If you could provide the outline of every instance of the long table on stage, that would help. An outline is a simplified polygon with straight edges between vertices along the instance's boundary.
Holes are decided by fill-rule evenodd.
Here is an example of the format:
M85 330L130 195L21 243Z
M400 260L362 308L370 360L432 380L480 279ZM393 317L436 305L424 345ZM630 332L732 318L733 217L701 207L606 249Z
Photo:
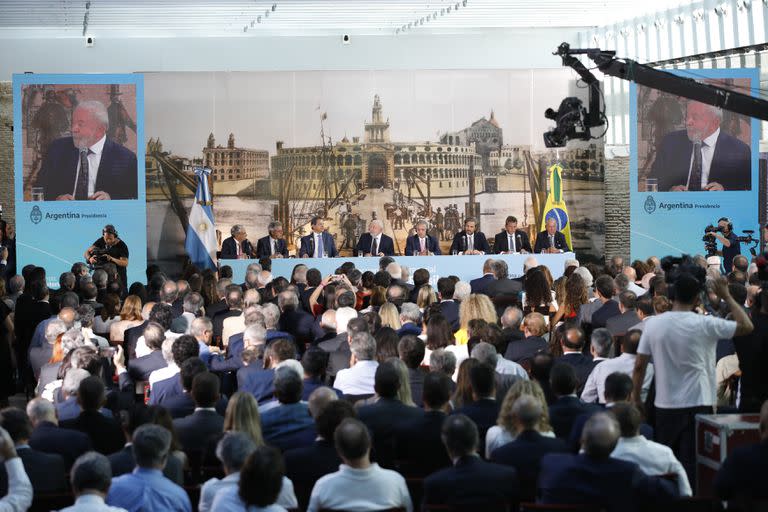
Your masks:
M483 263L489 258L502 259L507 262L509 269L509 277L520 277L523 273L523 264L532 254L508 254L506 255L471 255L411 256L397 256L393 258L399 263L409 268L411 279L415 269L424 268L429 271L431 284L435 285L438 278L454 275L467 282L483 275ZM361 272L378 270L379 257L339 257L337 258L292 258L272 260L272 275L276 277L281 276L290 280L293 269L296 265L303 264L311 268L317 268L323 276L331 274L345 261L352 261ZM546 265L555 279L559 278L564 272L564 264L567 259L576 259L573 252L556 254L538 254L534 255L539 264ZM233 283L244 283L247 266L257 260L242 259L236 260L220 260L218 265L229 265L233 271Z

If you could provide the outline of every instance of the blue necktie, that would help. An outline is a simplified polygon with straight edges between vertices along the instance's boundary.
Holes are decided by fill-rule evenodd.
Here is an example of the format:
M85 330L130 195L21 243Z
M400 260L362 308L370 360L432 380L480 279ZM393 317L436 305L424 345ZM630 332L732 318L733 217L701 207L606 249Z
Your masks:
M89 167L87 156L92 152L88 149L82 149L80 152L80 171L77 180L75 195L75 200L88 200Z
M317 257L321 257L321 259L324 255L324 251L322 234L320 234L319 236L318 234L317 253Z

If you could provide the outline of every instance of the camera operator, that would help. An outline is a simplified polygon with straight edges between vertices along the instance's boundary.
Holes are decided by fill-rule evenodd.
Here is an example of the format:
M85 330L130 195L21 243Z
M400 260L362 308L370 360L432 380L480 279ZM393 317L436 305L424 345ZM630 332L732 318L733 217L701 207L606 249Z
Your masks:
M108 263L112 263L116 265L121 282L120 285L125 290L127 286L127 274L126 269L129 262L129 251L127 246L123 241L118 238L118 233L113 225L106 225L103 229L101 238L97 239L84 253L85 260L94 268L99 268Z
M726 275L732 271L733 261L734 257L741 253L741 246L738 238L733 231L733 226L728 218L723 217L718 220L718 231L711 231L706 234L722 243L722 248L721 253L723 257L723 264Z

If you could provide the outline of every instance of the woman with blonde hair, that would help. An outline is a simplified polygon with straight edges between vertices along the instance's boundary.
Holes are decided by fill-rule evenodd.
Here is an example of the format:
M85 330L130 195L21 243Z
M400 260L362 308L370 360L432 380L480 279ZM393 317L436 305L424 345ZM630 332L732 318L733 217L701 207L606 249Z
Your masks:
M515 424L515 418L513 412L513 408L516 401L521 395L529 395L541 404L542 414L538 429L542 436L555 437L554 432L549 422L548 407L542 388L536 381L528 380L518 380L512 386L507 393L502 403L496 425L488 430L486 436L486 458L490 458L490 454L496 449L514 440L518 434Z
M498 318L495 307L488 296L483 294L471 294L468 298L460 303L459 314L460 328L455 334L456 345L465 345L469 338L467 328L470 320L477 319L485 320L489 324L497 324Z
M263 438L261 427L260 416L258 409L258 404L252 394L245 392L238 391L232 395L228 403L225 414L223 429L224 432L237 431L247 434L257 446L261 446L265 444Z
M396 306L390 302L386 302L380 307L378 312L381 319L381 327L389 327L397 331L402 326Z
M407 366L400 358L391 358L390 360L397 368L400 379L400 385L398 390L397 397L404 405L415 407L416 406L412 398L412 393L410 383L410 378Z
M125 300L120 311L120 319L110 325L110 334L109 338L112 345L121 344L124 340L124 333L127 329L141 324L144 320L141 314L142 306L141 299L136 295L129 295Z
M417 295L417 299L416 303L422 313L432 304L437 303L437 299L436 294L434 290L431 285L425 284L420 287Z

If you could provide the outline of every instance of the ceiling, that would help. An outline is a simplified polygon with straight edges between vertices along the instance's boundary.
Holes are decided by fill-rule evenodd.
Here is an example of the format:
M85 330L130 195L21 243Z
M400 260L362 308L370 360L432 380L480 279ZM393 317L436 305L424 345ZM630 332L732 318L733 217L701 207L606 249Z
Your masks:
M241 36L248 37L263 35L364 34L397 35L415 33L436 33L508 28L587 27L599 26L692 3L683 0L352 0L79 0L0 0L0 37L81 37L85 33L105 37Z

